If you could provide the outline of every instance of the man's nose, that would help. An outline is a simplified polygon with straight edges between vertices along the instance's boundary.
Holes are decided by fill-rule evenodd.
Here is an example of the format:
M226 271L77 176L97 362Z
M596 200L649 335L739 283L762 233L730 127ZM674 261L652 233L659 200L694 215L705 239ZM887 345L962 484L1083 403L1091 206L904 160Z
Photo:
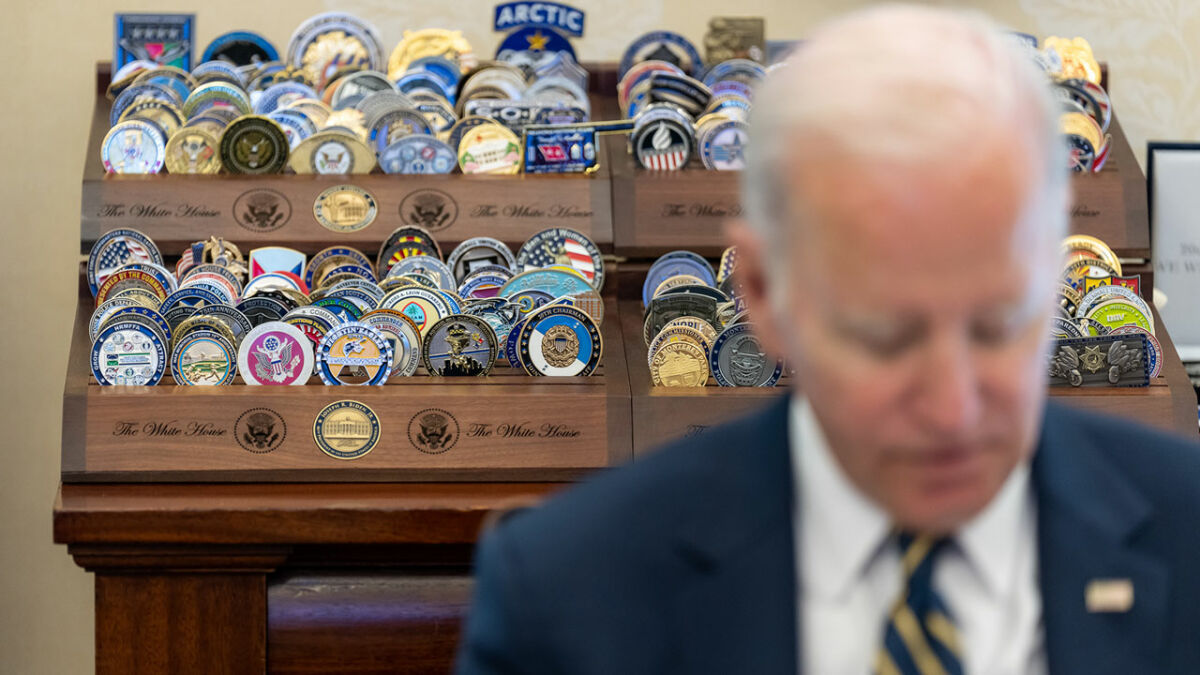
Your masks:
M932 432L945 436L954 437L967 435L979 422L982 412L982 404L978 369L972 358L972 351L968 336L957 334L953 331L943 331L930 341L921 378L921 386L917 394L916 411L920 422Z

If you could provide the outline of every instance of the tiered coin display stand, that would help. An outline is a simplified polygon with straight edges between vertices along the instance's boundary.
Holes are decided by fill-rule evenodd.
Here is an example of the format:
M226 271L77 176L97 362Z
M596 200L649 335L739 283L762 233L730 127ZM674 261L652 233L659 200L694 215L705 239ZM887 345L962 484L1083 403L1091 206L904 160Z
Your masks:
M603 362L592 377L534 378L517 369L498 367L488 378L433 378L421 375L395 380L383 387L330 387L319 383L292 388L236 385L215 388L174 386L169 377L152 387L100 387L90 374L87 323L94 303L85 286L81 286L64 396L62 475L65 481L295 481L563 480L631 458L630 402L613 280L607 288ZM100 160L100 144L109 127L108 64L97 67L97 95L85 165L81 211L81 249L85 254L100 235L114 228L131 227L150 235L167 257L179 255L191 242L217 235L238 244L244 253L257 246L284 245L312 254L331 244L355 246L371 257L394 227L411 223L426 226L447 253L458 243L473 236L494 236L516 249L527 237L545 228L567 226L588 235L605 251L612 251L610 180L605 167L591 175L507 176L402 176L379 174L340 176L267 176L105 175ZM313 422L321 409L338 400L356 400L369 406L381 420L378 446L357 460L340 460L322 453L313 439ZM375 197L379 213L373 224L353 233L334 233L315 219L312 206L323 189L346 184L363 188ZM235 436L235 422L251 408L268 408L285 421L286 437L275 451L248 452ZM422 412L433 408L448 415L455 442L433 454L416 441Z
M515 248L541 228L564 226L577 229L620 258L620 266L610 261L606 288L605 355L598 375L588 378L533 378L502 368L486 380L469 382L419 376L381 387L189 387L102 388L89 375L86 324L93 300L82 286L64 397L63 479L67 481L295 481L564 480L635 457L668 440L692 434L757 407L783 389L747 390L710 386L694 391L651 387L641 335L640 284L650 260L670 250L687 249L715 258L725 246L723 222L739 213L738 174L691 168L676 172L648 172L637 167L622 137L607 138L600 170L590 175L492 176L107 176L99 163L99 145L108 127L108 65L97 67L97 97L83 181L81 248L85 253L100 234L116 227L135 227L154 239L166 255L178 254L191 242L216 234L242 246L289 245L311 253L332 244L356 245L370 255L393 228L411 221L429 228L445 250L472 236L496 236ZM1074 176L1073 232L1095 235L1110 244L1148 292L1153 288L1144 179L1118 120L1113 119L1113 154L1100 174ZM1163 373L1148 388L1051 389L1052 395L1073 405L1130 417L1179 432L1196 432L1196 398L1165 328L1156 328L1165 352ZM321 453L313 438L314 417L327 404L348 398L369 405L381 419L381 440L375 449L356 461L339 460ZM359 186L375 196L379 215L370 226L351 234L328 231L315 220L312 205L323 189L344 184ZM236 419L253 407L268 407L285 419L287 438L275 451L259 454L246 451L233 435ZM450 413L459 438L445 453L424 453L413 440L419 412L432 408ZM613 66L592 64L597 118L612 114Z

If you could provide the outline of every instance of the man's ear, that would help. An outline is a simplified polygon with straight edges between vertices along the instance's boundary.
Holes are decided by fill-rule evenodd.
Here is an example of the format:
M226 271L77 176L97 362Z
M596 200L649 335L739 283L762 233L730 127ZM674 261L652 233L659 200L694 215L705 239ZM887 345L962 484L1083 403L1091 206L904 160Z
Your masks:
M727 221L725 228L726 240L737 249L736 276L743 291L745 303L757 335L768 353L785 358L789 356L785 347L788 343L783 338L785 327L779 324L784 318L773 304L771 294L780 294L784 289L770 287L772 282L769 278L766 257L772 254L766 250L766 241L741 218ZM779 278L774 283L783 283Z

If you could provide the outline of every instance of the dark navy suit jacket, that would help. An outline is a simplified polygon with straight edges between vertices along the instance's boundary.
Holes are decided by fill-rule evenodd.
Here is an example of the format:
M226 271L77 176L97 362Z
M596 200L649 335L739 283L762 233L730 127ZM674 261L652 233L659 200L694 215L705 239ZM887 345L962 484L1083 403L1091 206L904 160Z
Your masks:
M792 517L793 483L787 429L786 397L754 416L706 432L574 488L538 507L506 518L482 540L476 555L477 591L457 660L458 674L555 673L622 675L649 673L794 673L798 662L796 578ZM1146 428L1049 404L1031 475L1038 505L1039 565L1047 659L1051 673L1077 675L1200 674L1200 447ZM1085 603L1085 587L1095 579L1128 579L1134 586L1134 603L1128 612L1091 613Z

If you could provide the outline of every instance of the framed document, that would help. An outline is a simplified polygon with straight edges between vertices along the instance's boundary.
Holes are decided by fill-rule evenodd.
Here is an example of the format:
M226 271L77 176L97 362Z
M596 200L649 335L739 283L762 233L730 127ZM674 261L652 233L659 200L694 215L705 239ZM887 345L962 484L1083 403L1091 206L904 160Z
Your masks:
M1183 362L1200 361L1200 304L1194 300L1200 289L1200 189L1200 143L1157 142L1152 140L1147 147L1147 184L1155 287L1166 295L1167 301L1159 310Z

